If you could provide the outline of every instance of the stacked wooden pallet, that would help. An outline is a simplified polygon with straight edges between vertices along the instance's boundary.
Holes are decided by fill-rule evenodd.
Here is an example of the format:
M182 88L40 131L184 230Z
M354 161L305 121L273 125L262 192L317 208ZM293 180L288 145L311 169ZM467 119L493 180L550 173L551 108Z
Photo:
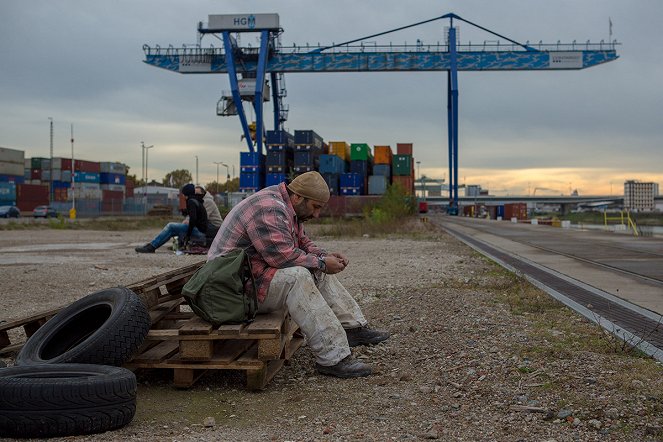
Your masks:
M303 339L297 334L298 328L285 311L281 311L257 316L255 321L249 324L225 325L214 327L193 314L186 304L181 294L182 287L203 263L202 262L158 275L127 287L139 295L148 308L152 324L145 341L133 359L126 364L127 368L138 369L143 368L172 370L175 387L190 387L206 370L244 370L247 376L247 388L252 390L263 389L283 365L303 343ZM57 313L58 309L0 325L0 355L19 351L24 341L49 319Z

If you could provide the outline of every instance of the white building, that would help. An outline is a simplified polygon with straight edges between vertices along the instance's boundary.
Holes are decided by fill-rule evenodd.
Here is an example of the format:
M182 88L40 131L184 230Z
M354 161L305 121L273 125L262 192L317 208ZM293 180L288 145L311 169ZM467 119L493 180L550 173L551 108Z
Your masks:
M624 183L624 205L625 209L629 210L646 212L653 211L656 209L654 198L659 195L659 187L658 183L648 182L641 182L634 180L629 180Z

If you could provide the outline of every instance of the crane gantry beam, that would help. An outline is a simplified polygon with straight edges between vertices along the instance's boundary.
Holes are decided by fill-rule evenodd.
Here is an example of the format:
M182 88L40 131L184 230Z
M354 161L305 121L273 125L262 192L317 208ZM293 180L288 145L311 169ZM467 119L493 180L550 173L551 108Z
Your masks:
M161 48L144 45L145 64L184 74L229 74L232 91L231 99L240 118L249 150L253 152L254 148L239 92L237 74L255 79L255 93L251 95L257 116L256 127L257 151L262 151L262 104L264 78L268 72L272 82L275 130L285 121L280 97L278 79L283 73L358 72L406 72L447 71L447 99L449 183L449 213L458 214L458 71L517 71L580 70L617 60L616 42L556 44L522 44L449 12L438 17L342 43L326 46L304 46L280 47L278 39L283 30L278 26L278 14L210 15L207 29L200 23L198 29L199 34L222 34L223 48L191 46ZM364 44L364 40L442 19L449 19L450 23L444 44L388 45ZM509 44L491 43L462 45L457 43L454 19L461 21L506 40ZM232 36L233 32L261 32L260 48L240 47Z

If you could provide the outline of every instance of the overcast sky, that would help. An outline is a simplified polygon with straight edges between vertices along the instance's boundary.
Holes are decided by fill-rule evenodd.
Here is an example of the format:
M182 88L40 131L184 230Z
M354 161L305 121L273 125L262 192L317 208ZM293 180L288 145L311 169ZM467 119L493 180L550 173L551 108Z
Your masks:
M526 194L539 187L537 194L568 194L572 187L582 194L622 194L624 179L663 182L663 53L659 47L663 37L663 2L657 0L621 1L617 0L439 1L366 0L306 1L217 1L118 0L103 2L84 0L0 0L0 146L24 150L27 157L50 156L49 116L54 120L54 156L71 156L70 125L74 125L75 157L96 161L122 161L131 167L130 173L141 177L141 141L156 146L149 151L149 178L161 179L170 170L185 168L195 177L197 155L199 180L203 184L216 180L216 160L232 165L239 174L239 152L246 149L238 117L218 117L215 112L217 100L229 86L227 75L183 75L144 64L143 44L178 47L196 42L196 26L211 14L277 12L280 16L283 45L330 44L357 38L453 12L462 17L518 41L557 43L608 41L611 18L619 60L580 71L459 72L459 183L479 184L497 194ZM366 73L286 74L288 129L315 129L326 141L341 140L377 145L411 141L423 175L442 178L447 176L446 73ZM444 42L443 28L449 21L439 21L375 39L378 43ZM460 22L460 44L477 43L497 38ZM242 42L257 46L256 34L244 34ZM222 46L218 40L206 35L202 45ZM265 106L267 128L271 127L271 102Z

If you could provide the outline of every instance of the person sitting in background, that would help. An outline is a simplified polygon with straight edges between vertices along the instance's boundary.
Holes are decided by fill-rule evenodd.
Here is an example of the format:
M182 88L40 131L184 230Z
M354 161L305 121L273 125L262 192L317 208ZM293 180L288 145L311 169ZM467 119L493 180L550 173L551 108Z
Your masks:
M222 217L213 196L205 190L203 186L197 185L195 189L196 194L203 194L203 204L207 213L208 221L208 229L206 233L206 246L210 246L223 221Z
M335 275L345 269L350 262L342 253L330 253L314 244L305 233L302 223L318 216L330 197L329 187L319 172L308 172L298 176L291 182L265 188L241 201L226 217L208 252L208 262L235 249L244 249L249 257L259 304L258 313L266 313L286 308L306 337L308 345L315 355L317 371L323 374L346 378L368 376L372 371L370 366L352 357L350 347L376 344L389 338L389 332L369 328L360 308Z
M186 210L188 217L188 222L176 223L168 223L158 235L150 242L142 246L136 247L135 251L139 253L153 253L160 247L174 237L182 238L184 244L187 244L190 240L194 240L206 243L206 234L208 227L208 222L207 213L203 204L204 195L200 194L196 194L194 184L187 184L180 190L186 199Z

